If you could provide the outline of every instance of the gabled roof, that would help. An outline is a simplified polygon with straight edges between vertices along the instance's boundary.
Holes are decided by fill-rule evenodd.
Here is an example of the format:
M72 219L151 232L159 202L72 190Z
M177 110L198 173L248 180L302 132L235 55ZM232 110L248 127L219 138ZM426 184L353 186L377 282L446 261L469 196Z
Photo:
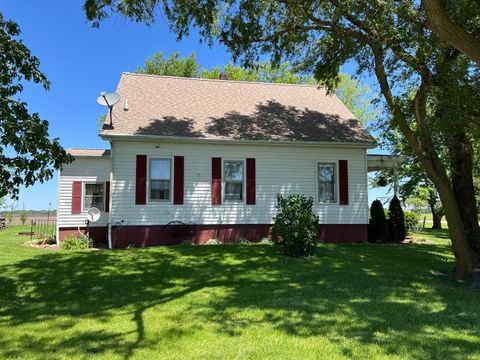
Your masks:
M105 138L113 136L156 136L193 139L274 141L348 143L372 146L376 141L359 123L352 114L335 95L327 95L326 90L317 86L263 83L159 76L127 73L123 72L117 90L121 97L120 102L113 108L113 128L104 127L100 135Z

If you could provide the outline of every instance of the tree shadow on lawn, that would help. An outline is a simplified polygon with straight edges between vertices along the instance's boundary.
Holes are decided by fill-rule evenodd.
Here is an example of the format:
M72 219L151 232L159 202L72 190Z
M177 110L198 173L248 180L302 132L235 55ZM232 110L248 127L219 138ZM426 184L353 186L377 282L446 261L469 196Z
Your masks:
M433 275L430 270L449 271L453 264L437 254L445 254L445 247L432 245L398 246L362 245L321 245L316 255L308 259L293 259L281 255L278 248L269 246L185 246L127 250L69 253L45 253L17 263L0 267L0 335L15 327L27 327L27 333L20 338L0 336L0 357L33 357L47 354L50 359L86 354L103 356L109 352L126 359L134 357L136 350L157 346L165 339L187 337L193 333L212 330L230 336L242 336L253 326L272 328L294 338L325 337L339 346L345 356L352 356L352 343L380 346L384 354L427 359L439 357L462 359L480 355L478 346L480 314L479 295L465 286ZM177 299L184 308L176 320L181 326L168 328L165 334L146 334L144 316L148 310L162 311L162 307ZM78 322L87 319L107 324L123 314L136 324L134 330L123 329L121 324L101 330L84 327L72 331ZM29 330L46 323L54 327L51 334L36 334ZM207 291L216 295L202 302L197 301L196 292ZM75 336L62 336L62 326Z

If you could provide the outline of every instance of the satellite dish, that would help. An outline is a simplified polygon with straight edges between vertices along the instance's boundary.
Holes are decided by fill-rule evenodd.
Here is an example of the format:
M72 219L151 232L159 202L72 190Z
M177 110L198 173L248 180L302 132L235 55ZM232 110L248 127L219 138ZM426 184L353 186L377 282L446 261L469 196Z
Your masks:
M109 93L101 92L99 98L98 96L97 101L100 105L105 106L111 108L117 103L118 103L120 99L120 95L117 93Z
M100 216L101 214L99 209L95 207L92 207L87 210L87 220L90 222L97 222L100 218Z
M112 127L112 110L114 105L119 102L121 96L117 93L111 93L101 92L99 97L97 99L97 103L103 106L105 106L109 108L110 118L110 127Z

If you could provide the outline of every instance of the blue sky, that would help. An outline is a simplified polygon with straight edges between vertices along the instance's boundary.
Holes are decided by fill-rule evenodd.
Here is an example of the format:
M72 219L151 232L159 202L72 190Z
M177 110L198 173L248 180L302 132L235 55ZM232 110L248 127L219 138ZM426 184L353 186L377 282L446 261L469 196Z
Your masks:
M51 90L46 93L41 86L28 84L20 98L29 104L30 111L37 112L50 123L50 136L59 138L65 148L76 147L105 148L109 145L97 136L96 119L106 111L95 102L100 91L115 91L121 71L135 71L148 56L158 51L163 51L168 54L172 51L179 51L185 56L195 51L199 63L206 68L227 63L232 59L222 46L210 48L205 44L201 44L195 33L178 43L174 34L170 32L165 21L159 18L153 26L147 26L130 22L118 16L103 22L100 29L94 29L87 23L82 8L82 1L52 1L24 0L20 1L3 1L0 9L6 18L16 21L21 27L23 41L41 61L41 69L52 83ZM51 181L20 190L19 208L34 209L47 209L50 202L55 209L57 182L56 178ZM384 189L377 189L369 192L370 201L379 196L384 196ZM352 67L346 67L345 71L350 72Z

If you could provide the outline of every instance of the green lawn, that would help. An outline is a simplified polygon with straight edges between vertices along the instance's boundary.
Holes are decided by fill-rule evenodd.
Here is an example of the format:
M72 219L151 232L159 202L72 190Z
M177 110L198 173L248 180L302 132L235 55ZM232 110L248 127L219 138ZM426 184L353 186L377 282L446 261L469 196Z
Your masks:
M438 238L432 245L320 245L315 256L308 259L293 259L280 255L278 247L266 245L187 246L69 253L28 248L16 234L21 227L12 227L0 234L0 358L37 359L431 359L480 359L480 293L439 274L451 271L453 263L447 239Z

